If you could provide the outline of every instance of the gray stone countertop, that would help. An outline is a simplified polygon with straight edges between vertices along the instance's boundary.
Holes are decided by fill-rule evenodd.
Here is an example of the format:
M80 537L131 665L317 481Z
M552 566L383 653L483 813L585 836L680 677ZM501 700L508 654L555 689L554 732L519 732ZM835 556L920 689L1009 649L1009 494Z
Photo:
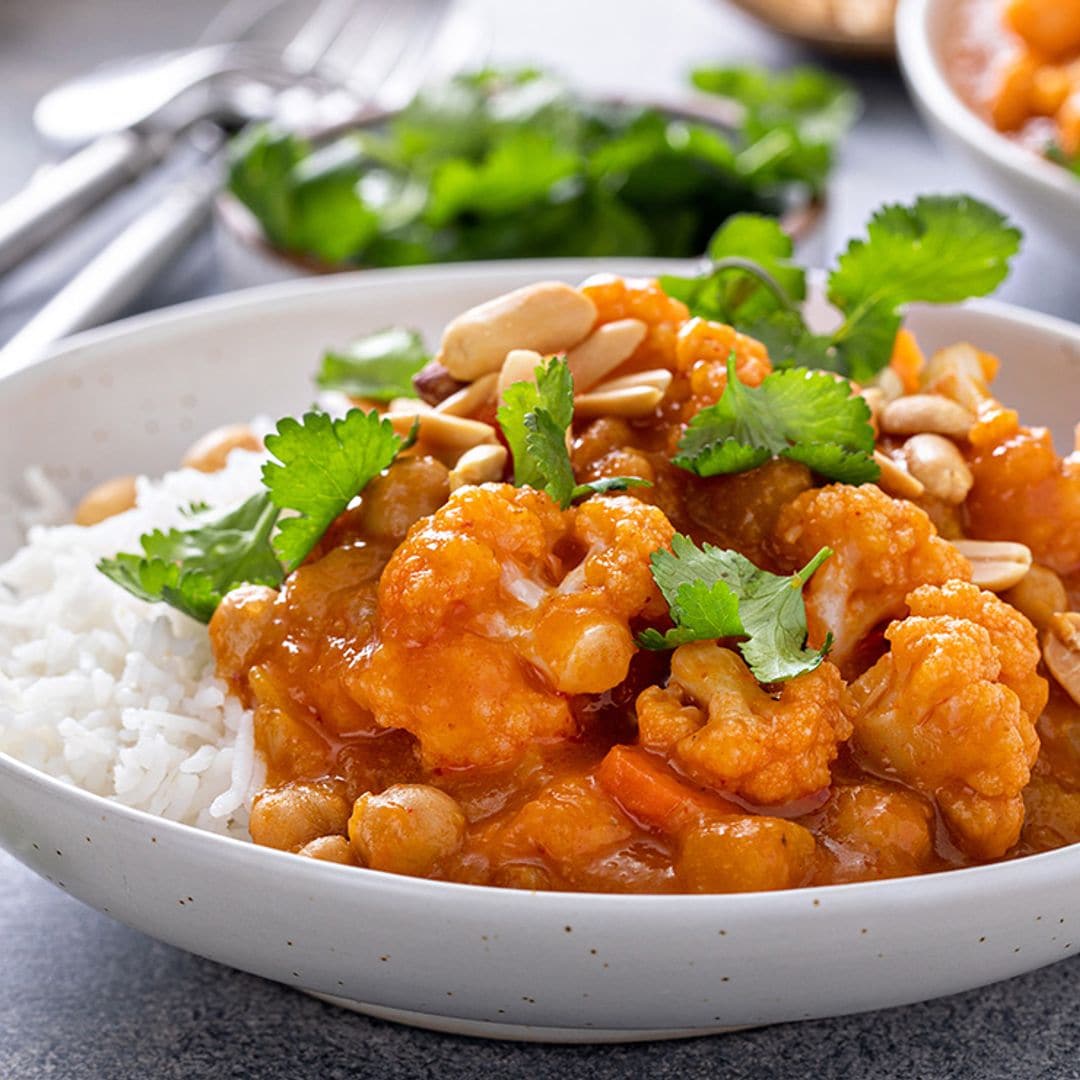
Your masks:
M599 1047L554 1047L477 1041L412 1030L334 1009L286 988L227 969L156 942L82 906L0 853L0 1079L38 1078L261 1077L469 1077L481 1075L715 1077L897 1077L1080 1077L1080 968L1075 960L996 986L904 1009L681 1042ZM492 19L494 60L554 63L583 87L670 93L694 61L745 59L782 64L806 57L733 10L711 0L547 0L477 0ZM191 41L220 0L150 3L140 0L8 0L0 5L0 70L4 78L4 109L0 111L0 198L19 187L42 156L29 119L34 100L55 81L105 59ZM839 166L827 216L810 250L821 259L836 252L879 202L934 190L991 194L936 150L920 125L894 69L849 64L840 66L862 89L867 108ZM133 189L70 235L61 247L0 282L0 342L120 223L154 198L154 182ZM1029 231L1024 257L1003 298L1074 319L1080 312L1080 284L1074 255L1037 231ZM224 284L208 234L147 291L133 311L220 292Z

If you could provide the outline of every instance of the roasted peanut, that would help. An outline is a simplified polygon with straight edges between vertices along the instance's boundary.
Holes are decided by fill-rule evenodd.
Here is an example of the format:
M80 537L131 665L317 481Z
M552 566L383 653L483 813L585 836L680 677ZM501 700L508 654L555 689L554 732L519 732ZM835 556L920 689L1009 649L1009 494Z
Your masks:
M448 397L435 406L435 411L447 415L468 417L489 400L494 394L498 378L497 373L490 373L474 381Z
M391 411L386 414L398 435L408 435L415 421L420 420L419 437L428 445L435 448L463 450L473 446L496 442L496 432L491 425L478 421L434 411L429 407L413 401L411 411Z
M648 415L653 412L664 396L664 391L656 387L645 385L630 386L604 391L599 390L578 396L574 401L575 417L588 418L607 415L629 417L640 417Z
M974 479L970 469L954 443L940 435L929 433L914 435L903 446L904 457L910 474L922 483L930 495L950 505L957 505L963 502L973 485Z
M85 495L76 508L74 515L75 524L83 526L93 525L135 507L136 497L136 481L134 476L121 476L106 481L92 489Z
M889 456L875 449L873 456L875 463L879 466L880 472L877 484L886 493L898 498L915 499L922 495L925 491L923 484Z
M884 433L899 435L914 435L924 433L932 433L955 438L967 438L974 424L975 416L969 410L948 398L935 394L915 394L904 396L886 404L881 414L881 428Z
M652 387L666 393L673 380L673 373L666 369L651 369L608 380L593 388L591 393L595 394L606 393L617 390L646 386Z
M1080 706L1080 612L1061 612L1052 616L1043 640L1043 655L1046 666L1060 685L1076 703Z
M247 424L236 424L219 427L209 432L192 444L183 456L181 464L185 467L208 473L218 472L225 467L229 454L236 448L258 453L262 448L262 444Z
M1035 563L1024 578L1016 585L1005 593L1002 598L1026 616L1040 631L1046 629L1053 615L1068 608L1068 594L1061 579L1053 570Z
M581 342L591 330L596 318L596 308L590 299L569 285L557 282L547 282L521 288L473 308L454 319L445 330L437 359L456 379L471 380L500 369L509 351L516 348L530 348L544 355L566 351Z
M452 492L463 486L497 481L502 478L508 455L506 448L498 444L483 444L465 451L458 460L449 475L449 487Z
M873 386L882 392L885 402L891 402L904 396L904 385L901 377L892 367L886 367L875 377Z
M431 360L412 378L413 385L420 399L431 405L436 405L464 388L463 382L454 378L441 363Z
M633 318L627 318L604 324L599 327L583 341L567 352L567 362L574 379L575 390L580 393L589 390L632 355L645 336L646 326L643 321Z
M520 382L528 382L532 383L536 381L536 368L543 363L543 358L536 350L514 348L508 352L497 376L497 395L500 402L506 389L511 385Z
M988 541L963 539L949 541L958 551L968 559L972 567L972 582L982 588L996 592L1001 592L1018 584L1032 568L1032 557L1030 549L1023 544L1005 541Z

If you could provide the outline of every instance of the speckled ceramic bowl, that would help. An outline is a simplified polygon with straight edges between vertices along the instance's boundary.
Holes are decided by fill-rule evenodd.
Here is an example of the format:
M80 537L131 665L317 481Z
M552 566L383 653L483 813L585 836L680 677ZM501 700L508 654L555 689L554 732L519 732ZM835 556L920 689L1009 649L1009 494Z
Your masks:
M75 789L0 755L0 844L59 887L131 926L190 951L381 1016L457 1033L559 1041L631 1040L699 1034L728 1028L880 1008L956 992L1035 969L1080 950L1080 846L1013 862L913 879L766 894L654 897L515 892L419 880L319 863L166 822ZM369 273L288 284L203 302L93 332L58 348L44 364L0 381L0 558L18 544L10 510L25 466L40 462L72 497L92 481L137 467L153 474L172 465L195 432L259 412L283 414L310 400L310 375L322 347L395 322L416 324L430 336L461 309L512 287L551 277L575 281L600 268L642 272L646 265L624 262L517 263ZM1002 395L1066 437L1077 406L1073 388L1080 373L1080 327L1001 306L980 302L963 308L919 310L910 321L928 348L967 338L1003 355Z

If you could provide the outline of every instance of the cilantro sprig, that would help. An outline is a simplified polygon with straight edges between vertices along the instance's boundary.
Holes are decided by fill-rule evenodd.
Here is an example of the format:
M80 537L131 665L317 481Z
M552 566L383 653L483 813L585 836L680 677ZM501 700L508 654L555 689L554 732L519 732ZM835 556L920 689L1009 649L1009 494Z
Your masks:
M391 327L352 342L344 351L327 351L316 379L318 387L325 390L337 390L352 397L382 402L401 397L416 397L412 378L431 359L417 331L397 327Z
M806 648L807 626L802 587L832 552L823 547L802 570L787 577L763 571L738 552L706 544L698 548L688 536L675 534L671 551L660 549L651 555L652 575L669 605L674 628L662 634L652 627L639 634L638 643L646 649L663 650L702 639L743 638L737 645L754 676L763 684L788 680L818 668L832 645L830 634L820 650Z
M992 292L1006 276L1022 235L995 209L968 196L922 196L911 205L885 205L871 218L866 239L853 239L828 277L828 299L843 316L840 325L829 334L814 333L806 324L797 304L805 294L805 273L790 262L791 243L773 220L753 215L736 215L715 235L709 251L713 264L705 274L695 278L667 276L660 280L666 292L685 301L695 315L728 323L766 344L775 368L806 367L830 370L866 382L888 365L904 306L914 302L953 303Z
M141 553L124 553L99 561L98 570L131 593L147 602L164 602L202 622L208 622L226 594L244 583L276 586L304 560L329 525L377 474L389 466L410 441L396 434L389 422L374 413L353 409L340 420L318 412L307 413L300 422L290 417L279 421L276 433L266 437L266 447L278 459L263 466L263 490L229 513L186 530L153 531L140 537ZM191 507L187 513L205 513L205 507ZM282 520L282 511L294 514Z
M535 382L518 382L507 387L497 412L497 419L513 458L515 485L532 487L546 492L565 510L575 499L594 494L650 485L648 481L634 477L613 477L582 484L576 484L567 444L567 434L573 419L573 378L565 359L553 356L535 368Z
M851 384L826 372L791 369L770 373L758 387L747 386L737 377L734 354L729 358L727 386L719 402L696 413L681 439L674 464L703 477L747 471L777 455L804 463L825 478L856 485L877 479L880 471L872 457L875 439L869 409L863 398L852 393Z

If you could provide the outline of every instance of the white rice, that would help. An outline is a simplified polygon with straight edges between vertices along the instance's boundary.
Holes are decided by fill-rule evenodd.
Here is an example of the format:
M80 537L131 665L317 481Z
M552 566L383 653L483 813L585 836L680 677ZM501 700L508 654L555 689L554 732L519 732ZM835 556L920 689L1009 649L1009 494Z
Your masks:
M262 455L235 450L223 471L210 475L183 469L156 481L139 480L137 508L92 527L32 525L26 546L0 568L0 750L64 781L130 806L201 828L246 837L249 804L263 777L254 748L252 714L226 693L226 685L215 677L206 627L165 606L143 603L110 581L96 569L97 559L123 551L138 551L138 536L155 528L190 528L200 517L185 517L179 508L204 501L212 517L236 505L258 490ZM36 521L56 521L61 508L43 476L32 473L27 482L39 506Z

